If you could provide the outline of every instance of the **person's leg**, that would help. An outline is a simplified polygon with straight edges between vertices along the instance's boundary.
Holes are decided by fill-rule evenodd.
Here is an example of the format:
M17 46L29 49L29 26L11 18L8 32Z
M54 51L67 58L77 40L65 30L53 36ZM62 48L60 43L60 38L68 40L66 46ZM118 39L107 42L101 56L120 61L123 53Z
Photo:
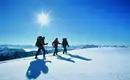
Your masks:
M46 59L45 55L46 53L44 46L42 49L43 53L43 58Z
M67 53L67 48L65 46L65 51L63 52Z
M56 47L53 54L54 57L56 52Z
M63 53L64 55L65 48L63 49Z
M36 53L35 58L36 60L37 58L37 57L41 49L40 47L39 47Z
M64 48L63 53L64 55L65 51L65 47L62 48Z
M58 52L58 47L56 47L56 54L55 52L56 56Z

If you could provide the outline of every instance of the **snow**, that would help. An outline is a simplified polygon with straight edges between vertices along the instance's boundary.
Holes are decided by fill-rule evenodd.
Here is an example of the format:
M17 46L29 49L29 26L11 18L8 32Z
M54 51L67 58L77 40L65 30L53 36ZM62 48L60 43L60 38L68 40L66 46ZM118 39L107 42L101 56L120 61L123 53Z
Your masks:
M130 48L114 48L109 47L105 48L90 48L73 50L68 52L68 55L63 54L61 53L57 53L60 55L56 57L52 56L52 54L47 54L46 56L47 60L44 61L42 58L42 54L37 57L40 59L36 60L35 61L34 56L32 57L18 59L6 61L1 61L0 64L0 80L42 80L130 80L130 62L129 64L130 58Z
M37 51L37 48L25 48L23 49L27 52L33 51Z

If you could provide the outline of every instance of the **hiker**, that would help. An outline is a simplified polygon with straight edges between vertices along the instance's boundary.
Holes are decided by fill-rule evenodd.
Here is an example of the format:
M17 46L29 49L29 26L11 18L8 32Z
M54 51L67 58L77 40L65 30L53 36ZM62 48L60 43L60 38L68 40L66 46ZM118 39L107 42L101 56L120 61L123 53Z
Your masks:
M62 44L60 43L59 42L57 37L52 43L52 45L55 49L54 54L53 52L53 56L57 55L58 51L58 44Z
M35 45L38 47L38 51L36 52L35 59L37 59L37 57L41 50L43 51L43 57L45 60L45 55L46 51L45 50L44 45L47 45L49 43L45 43L45 37L39 36L38 35L37 40Z
M63 38L62 43L62 47L64 48L63 52L64 53L62 54L67 53L67 45L69 48L69 45L67 39L68 38Z

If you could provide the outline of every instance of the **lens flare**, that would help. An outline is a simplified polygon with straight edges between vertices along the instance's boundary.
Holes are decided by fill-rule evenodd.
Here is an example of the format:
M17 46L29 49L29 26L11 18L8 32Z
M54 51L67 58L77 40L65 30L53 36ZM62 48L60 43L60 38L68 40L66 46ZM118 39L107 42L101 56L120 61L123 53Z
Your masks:
M48 25L50 23L49 14L50 13L43 13L43 12L37 15L37 17L38 22L41 26L42 28L43 26L44 25Z

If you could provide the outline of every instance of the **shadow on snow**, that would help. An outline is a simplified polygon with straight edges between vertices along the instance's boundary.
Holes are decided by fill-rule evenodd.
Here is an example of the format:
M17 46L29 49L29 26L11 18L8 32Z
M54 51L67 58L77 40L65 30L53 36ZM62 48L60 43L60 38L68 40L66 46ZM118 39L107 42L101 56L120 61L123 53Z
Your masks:
M71 56L69 57L80 59L80 60L91 61L93 59L89 59L78 55L73 55L69 53L67 55Z
M71 57L71 58L66 58L59 55L57 55L57 59L66 61L75 63L75 61L71 59L73 58L77 58L78 59L87 61L91 61L93 59L86 58L82 56L77 55L73 55L69 53L67 54L65 55L67 55Z
M57 55L57 59L66 61L75 63L75 61L73 60L70 59L72 58L66 58L59 55Z
M47 74L49 70L47 66L46 67L46 62L51 62L49 61L45 61L42 59L38 59L30 62L30 66L28 68L26 73L26 77L29 79L36 79L39 75L40 77L41 72L45 74Z

